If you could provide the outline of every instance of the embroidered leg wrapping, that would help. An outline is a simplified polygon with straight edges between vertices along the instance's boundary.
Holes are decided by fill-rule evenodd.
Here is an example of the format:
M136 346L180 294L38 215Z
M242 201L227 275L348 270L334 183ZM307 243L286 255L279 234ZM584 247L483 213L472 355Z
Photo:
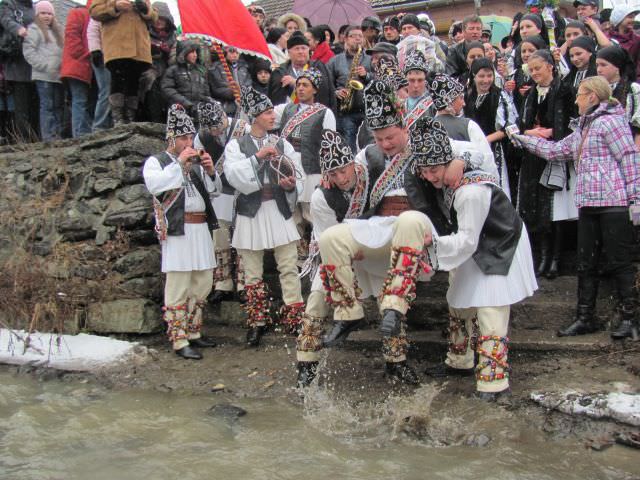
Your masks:
M302 317L302 327L297 339L297 360L304 362L315 362L319 361L319 353L323 347L322 337L323 333L323 318L311 316L305 313Z
M188 333L188 338L193 339L200 338L201 334L201 330L203 322L203 312L206 302L202 300L194 302L191 312L189 312L187 329Z
M507 362L508 354L508 346L509 338L498 336L480 336L478 339L477 353L479 354L480 360L476 369L476 374L478 390L483 391L501 391L507 387L495 388L491 388L494 382L506 383L508 387L509 367Z
M334 308L334 319L339 320L356 320L364 317L364 312L359 297L362 293L361 289L358 286L356 278L351 267L340 267L344 269L348 268L350 273L349 277L353 279L353 285L350 289L338 279L337 269L335 265L330 265L322 264L320 267L320 275L324 289L326 293L325 300L327 305Z
M167 324L167 334L169 339L178 349L188 344L188 323L189 321L188 302L180 305L163 307L164 316L164 320Z
M300 302L293 304L289 305L285 305L282 307L281 314L282 323L287 333L297 333L299 325L302 323L302 317L304 313L305 306L304 302Z
M227 291L233 291L233 277L232 273L233 267L231 251L230 249L216 249L216 258L217 266L214 270L214 285L216 290Z
M416 297L416 280L422 268L427 272L431 269L423 259L423 251L421 250L408 247L392 247L391 252L390 268L384 282L380 298L380 310L393 309L405 314L415 299Z
M400 333L398 336L384 337L383 336L382 351L385 362L392 362L392 363L405 361L409 343L406 336L406 322L403 316Z
M259 282L252 285L246 285L245 289L247 293L247 301L244 307L247 314L247 324L248 328L267 325L271 320L269 315L270 307L270 302L266 285L264 282Z
M449 315L449 325L447 330L448 338L448 350L446 362L450 367L464 369L473 368L474 362L474 351L476 344L478 323L475 309L451 309Z

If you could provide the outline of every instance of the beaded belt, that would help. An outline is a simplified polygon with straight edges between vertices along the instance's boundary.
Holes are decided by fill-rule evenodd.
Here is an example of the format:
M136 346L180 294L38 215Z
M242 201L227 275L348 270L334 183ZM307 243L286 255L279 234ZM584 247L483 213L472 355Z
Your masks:
M204 212L185 212L184 217L184 222L186 223L193 224L197 224L206 223L206 213Z
M377 215L382 216L397 216L406 211L411 210L408 200L407 196L385 196L382 200L377 210Z
M275 199L274 198L274 190L272 185L271 184L267 184L262 187L262 194L261 199L263 202L267 201Z

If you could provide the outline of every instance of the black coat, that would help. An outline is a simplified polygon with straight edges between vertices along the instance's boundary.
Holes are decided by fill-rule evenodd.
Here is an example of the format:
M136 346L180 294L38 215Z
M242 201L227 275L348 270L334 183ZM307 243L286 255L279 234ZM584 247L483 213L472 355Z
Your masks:
M213 65L209 71L209 85L212 97L221 103L225 111L229 116L233 116L237 109L234 95L230 86L222 63L219 61ZM243 58L239 58L236 69L235 68L236 81L240 87L245 86L252 86L252 79L249 64Z
M160 83L162 93L169 105L176 103L183 105L193 116L197 102L211 102L211 97L206 74L202 65L198 62L194 65L187 63L185 59L185 52L189 51L189 47L185 46L178 55L176 64L168 68Z
M287 75L293 76L293 69L290 60L273 71L270 81L269 88L269 97L274 105L285 103L293 92L294 86L283 87L281 82L283 77ZM319 70L323 75L319 90L316 95L315 100L331 109L335 114L336 110L336 102L335 91L332 80L325 65L320 60L310 60L310 66Z
M468 70L468 66L466 60L467 51L466 42L464 40L452 47L449 47L446 60L446 73L451 76L457 79Z

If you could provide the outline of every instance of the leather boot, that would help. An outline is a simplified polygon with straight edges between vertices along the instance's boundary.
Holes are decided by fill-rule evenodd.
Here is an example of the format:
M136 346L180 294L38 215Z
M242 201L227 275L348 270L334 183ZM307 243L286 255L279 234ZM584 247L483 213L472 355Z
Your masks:
M136 121L136 116L139 104L139 100L137 96L130 96L125 98L125 104L124 113L125 123L131 123Z
M550 260L550 246L549 239L544 238L542 242L540 250L540 260L537 268L535 274L537 276L543 276L547 271L549 266Z
M599 327L595 323L593 316L593 308L588 305L578 305L577 310L576 318L571 324L557 332L558 337L569 336L574 336L597 332Z
M348 335L358 327L361 323L362 319L357 320L345 321L337 320L333 322L333 328L328 334L323 337L323 346L330 348L340 345L347 339Z
M125 123L125 115L124 111L125 105L125 98L124 94L120 93L116 93L109 96L109 103L111 107L111 112L113 121L115 126L121 125Z
M297 388L304 388L308 387L315 378L317 370L318 362L298 362L297 368L298 372L296 384Z
M246 340L248 346L253 347L258 347L261 339L264 333L265 327L263 326L258 326L256 327L250 327L247 333Z
M552 230L553 234L551 259L546 275L546 279L554 279L558 276L559 272L559 263L561 254L562 246L562 224L559 222L553 222Z
M617 328L611 334L612 339L617 340L622 340L626 338L632 338L634 341L638 339L638 330L635 317L636 313L635 305L630 302L621 305L619 310L620 312L621 321Z
M401 381L404 383L411 385L419 385L420 381L414 369L408 365L406 361L400 362L386 362L385 367L384 373L386 377L390 377Z
M445 378L451 376L472 376L475 372L475 368L464 369L460 369L451 367L443 362L431 367L427 368L424 373L429 376L436 378Z
M398 336L401 332L401 324L403 315L396 310L391 309L387 309L383 311L383 315L380 327L380 331L384 337Z
M511 396L511 390L508 388L504 390L499 392L475 392L474 397L480 400L487 402L497 402L502 399L507 398Z
M209 302L212 304L217 304L222 302L223 301L229 301L233 299L233 292L227 291L218 290L214 290L212 294L211 294L209 298Z
M201 360L203 357L201 353L197 350L188 345L180 349L175 350L176 355L186 359Z
M208 338L204 337L202 337L195 339L191 339L190 338L189 343L192 347L205 348L213 348L217 346L216 342Z

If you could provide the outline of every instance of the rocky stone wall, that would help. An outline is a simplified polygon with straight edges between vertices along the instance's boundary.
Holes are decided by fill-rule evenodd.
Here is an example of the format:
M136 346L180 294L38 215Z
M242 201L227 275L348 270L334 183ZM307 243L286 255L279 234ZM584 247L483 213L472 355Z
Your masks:
M64 329L71 333L83 329L98 332L149 332L161 328L160 302L162 297L162 278L160 274L160 249L154 234L151 198L143 183L142 166L148 156L165 150L164 126L154 124L132 124L78 139L51 143L10 146L0 149L0 163L2 170L0 200L0 264L4 273L0 282L0 320L14 327L30 325L42 329Z

